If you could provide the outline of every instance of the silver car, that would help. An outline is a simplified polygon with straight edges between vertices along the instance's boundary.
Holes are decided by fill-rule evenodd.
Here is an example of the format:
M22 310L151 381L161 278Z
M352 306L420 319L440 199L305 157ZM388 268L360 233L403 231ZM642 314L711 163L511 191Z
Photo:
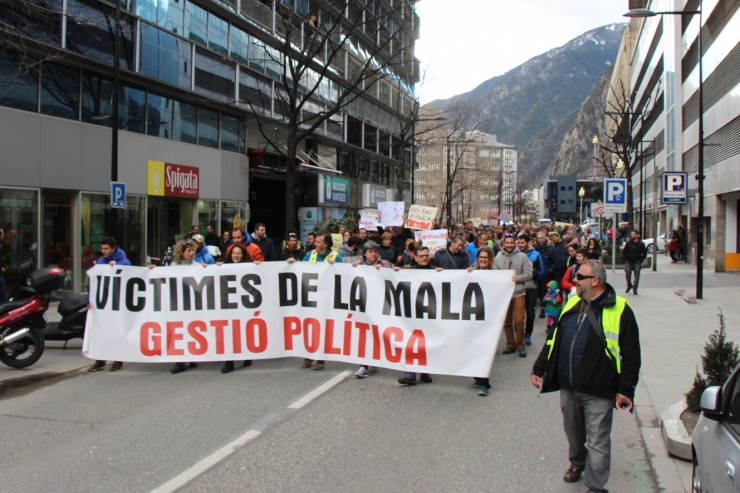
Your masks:
M693 469L692 492L701 493L740 492L740 365L738 365L723 387L708 387L701 396L701 415L692 435Z

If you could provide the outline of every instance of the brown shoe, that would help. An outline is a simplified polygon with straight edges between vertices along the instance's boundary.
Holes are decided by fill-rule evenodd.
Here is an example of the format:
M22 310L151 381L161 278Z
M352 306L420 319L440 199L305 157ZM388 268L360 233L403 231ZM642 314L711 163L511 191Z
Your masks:
M313 360L305 358L302 364L302 368L307 368L311 367Z
M94 364L89 367L88 370L90 372L96 372L101 370L106 366L107 362L102 360L97 360Z
M582 469L576 469L571 466L566 472L564 476L563 480L568 483L573 483L578 482L580 478L583 471Z
M113 372L120 370L123 368L123 362L117 361L115 361L112 366L111 365L110 371Z
M317 361L316 365L314 366L314 370L323 370L324 368L324 361Z

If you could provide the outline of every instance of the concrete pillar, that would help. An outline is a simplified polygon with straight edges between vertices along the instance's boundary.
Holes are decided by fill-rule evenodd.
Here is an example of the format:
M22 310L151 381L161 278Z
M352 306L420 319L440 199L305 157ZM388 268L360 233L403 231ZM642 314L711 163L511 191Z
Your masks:
M711 240L711 246L715 260L715 272L725 272L726 268L726 259L725 255L726 247L726 203L719 195L715 196L716 204L716 211L714 217L714 222L711 232L713 236Z

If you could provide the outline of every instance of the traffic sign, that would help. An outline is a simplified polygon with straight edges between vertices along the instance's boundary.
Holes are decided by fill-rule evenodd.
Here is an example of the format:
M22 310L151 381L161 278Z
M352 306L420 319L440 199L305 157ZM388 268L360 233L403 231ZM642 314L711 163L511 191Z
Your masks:
M688 174L685 172L662 172L662 190L661 199L663 204L687 204L687 192Z
M604 208L604 204L600 202L598 203L592 203L591 206L591 216L603 216L605 213Z
M604 180L604 213L623 213L627 211L627 180L622 178L608 178Z
M125 183L117 182L111 182L111 208L124 208L126 200L126 187Z

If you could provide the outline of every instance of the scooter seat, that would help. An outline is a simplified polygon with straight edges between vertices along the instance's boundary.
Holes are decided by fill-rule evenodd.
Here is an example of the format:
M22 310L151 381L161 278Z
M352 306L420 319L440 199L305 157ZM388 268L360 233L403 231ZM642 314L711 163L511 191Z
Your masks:
M87 297L83 295L71 295L73 296L68 296L62 299L60 302L57 310L62 316L77 312L86 307L87 301Z
M0 315L4 314L21 307L28 303L28 299L18 300L8 301L0 304Z

